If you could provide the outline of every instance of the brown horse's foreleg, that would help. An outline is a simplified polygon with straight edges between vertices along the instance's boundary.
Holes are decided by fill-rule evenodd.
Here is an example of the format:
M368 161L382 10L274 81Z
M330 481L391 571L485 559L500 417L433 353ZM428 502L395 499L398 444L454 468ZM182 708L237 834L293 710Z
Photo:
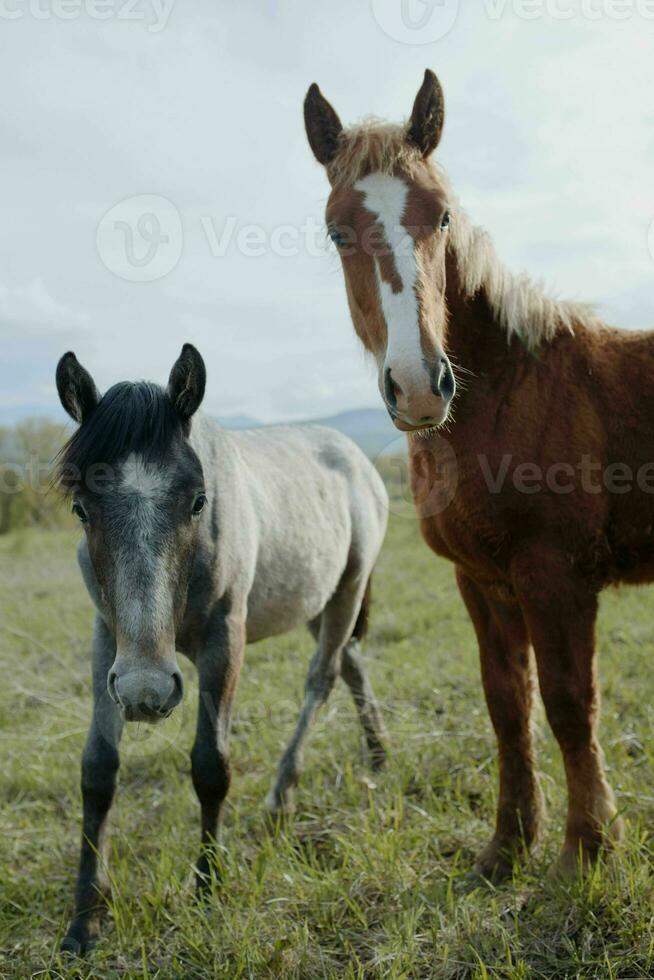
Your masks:
M94 705L93 716L82 758L82 779L83 819L82 840L76 893L74 918L62 943L62 951L83 954L93 945L98 933L100 915L109 891L106 863L108 841L107 830L108 815L114 796L119 765L118 747L122 728L122 722L118 709L107 693L107 675L115 657L115 643L109 631L100 617L96 617L93 646L93 673Z
M538 553L516 570L516 585L536 654L540 687L548 719L563 754L568 790L568 811L565 841L560 863L565 867L575 867L579 861L593 860L601 845L622 837L622 823L617 814L615 799L604 773L603 753L598 740L599 697L595 658L595 625L597 610L597 595L586 582L575 578L563 556Z
M196 865L198 891L202 892L209 884L211 872L215 866L210 862L209 853L217 842L223 805L230 786L230 773L228 749L232 705L243 657L245 630L243 622L228 616L220 616L196 661L199 681L199 699L196 736L191 754L192 776L193 784L201 806L201 852Z
M534 765L532 737L530 720L534 682L531 652L526 628L519 606L501 603L489 597L458 568L457 581L475 628L479 644L483 685L490 714L497 738L499 755L500 785L495 834L479 857L475 868L483 875L497 880L511 873L513 859L531 845L538 836L543 808L542 799Z

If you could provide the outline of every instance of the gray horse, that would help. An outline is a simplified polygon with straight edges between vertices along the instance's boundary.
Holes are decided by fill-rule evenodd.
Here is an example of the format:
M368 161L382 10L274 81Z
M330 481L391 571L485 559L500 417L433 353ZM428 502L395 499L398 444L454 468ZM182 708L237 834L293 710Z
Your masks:
M119 764L119 741L124 721L155 721L168 716L183 697L183 684L175 653L180 650L195 664L199 677L197 732L191 755L193 783L201 806L201 851L197 866L198 889L205 887L213 867L209 853L219 831L221 811L229 787L228 738L232 704L245 645L308 623L318 643L310 665L299 723L283 756L267 804L274 813L287 809L300 767L302 743L316 711L326 699L339 672L352 692L375 767L385 758L383 725L358 647L367 621L370 576L385 534L388 500L381 478L361 451L343 435L321 427L280 427L228 433L207 417L195 414L203 398L206 377L203 359L188 343L172 369L167 389L143 382L116 384L101 398L92 379L70 351L59 360L56 377L60 401L79 426L59 457L58 480L86 532L77 553L84 581L97 610L93 640L93 717L82 759L83 833L74 918L61 948L82 954L98 935L98 918L108 887L106 868L106 822L114 795Z

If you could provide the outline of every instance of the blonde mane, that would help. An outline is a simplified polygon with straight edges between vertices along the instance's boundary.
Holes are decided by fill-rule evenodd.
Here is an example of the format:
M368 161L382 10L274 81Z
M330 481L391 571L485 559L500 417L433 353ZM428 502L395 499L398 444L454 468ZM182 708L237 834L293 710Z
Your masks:
M532 349L563 331L573 333L575 325L594 330L602 324L591 305L555 299L547 294L542 283L533 281L527 274L515 274L506 268L497 255L490 235L481 227L473 225L451 191L448 179L440 167L429 164L436 177L447 189L452 205L449 248L456 260L460 283L466 297L471 298L483 290L495 319L509 337L516 336ZM336 188L350 186L366 175L375 172L412 178L425 164L420 152L406 140L407 125L387 124L373 117L342 131L339 152L327 168L331 184Z

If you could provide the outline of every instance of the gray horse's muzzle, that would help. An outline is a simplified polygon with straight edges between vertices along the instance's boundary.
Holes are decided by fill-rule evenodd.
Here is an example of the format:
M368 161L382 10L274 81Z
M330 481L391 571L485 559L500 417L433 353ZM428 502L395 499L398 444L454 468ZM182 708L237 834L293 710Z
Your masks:
M155 722L168 716L183 698L183 684L182 675L176 664L141 667L132 664L122 670L118 659L109 672L107 682L109 695L115 703L119 705L126 721L138 721Z

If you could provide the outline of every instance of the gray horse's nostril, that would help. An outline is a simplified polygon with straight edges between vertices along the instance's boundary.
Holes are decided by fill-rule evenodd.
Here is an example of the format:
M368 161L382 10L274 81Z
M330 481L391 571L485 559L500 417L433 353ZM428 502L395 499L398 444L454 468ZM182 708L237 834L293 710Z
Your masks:
M110 695L116 704L120 706L126 720L132 721L145 720L157 720L168 715L182 701L183 687L182 675L176 664L148 665L135 667L121 674L121 664L110 671L107 682Z
M181 702L183 695L183 679L180 669L175 669L171 675L173 683L173 690L165 702L161 707L159 712L163 715L169 715L175 707Z
M119 704L119 698L116 689L116 671L113 669L109 671L107 682L107 687L109 695L114 702L114 703Z

